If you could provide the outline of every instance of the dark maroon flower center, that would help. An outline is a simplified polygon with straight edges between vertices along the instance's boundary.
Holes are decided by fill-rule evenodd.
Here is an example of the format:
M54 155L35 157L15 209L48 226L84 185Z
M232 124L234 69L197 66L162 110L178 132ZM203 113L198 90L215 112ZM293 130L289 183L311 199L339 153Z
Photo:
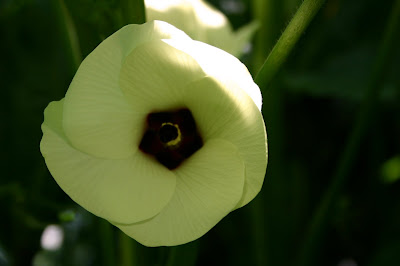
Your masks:
M139 149L144 153L152 155L162 164L171 170L177 168L182 162L193 154L202 147L203 142L197 130L194 119L189 109L180 109L175 111L152 113L148 114L147 119L147 128L139 146Z

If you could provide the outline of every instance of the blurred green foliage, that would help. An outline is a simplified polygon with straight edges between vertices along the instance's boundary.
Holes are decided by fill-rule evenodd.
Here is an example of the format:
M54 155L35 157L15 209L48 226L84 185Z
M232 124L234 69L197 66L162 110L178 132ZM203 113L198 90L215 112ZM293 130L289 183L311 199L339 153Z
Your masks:
M202 238L192 243L176 247L146 248L132 241L127 251L121 245L126 241L115 228L77 206L58 186L48 172L39 150L44 109L49 102L63 97L74 74L75 69L63 13L59 3L63 3L75 27L82 58L92 51L101 41L126 23L121 1L71 0L59 1L31 0L1 0L0 5L0 47L1 51L0 72L2 83L0 91L0 166L2 170L0 177L0 265L120 265L125 252L130 252L137 265L297 265L307 231L315 210L330 185L349 135L357 118L356 114L366 94L387 20L395 1L352 0L328 0L303 36L283 68L273 81L264 97L264 113L269 139L269 163L264 187L259 196L247 206L232 213ZM385 69L374 109L344 187L334 199L333 210L329 213L327 228L315 254L315 265L348 265L391 266L400 265L400 185L399 176L400 130L400 52L395 48ZM255 73L301 2L300 0L265 0L262 20L269 22L259 33L252 51L241 59ZM254 18L254 7L259 1L241 0L212 0L212 4L226 13L235 29ZM41 249L40 240L44 228L50 224L60 224L65 232L63 247L56 252ZM399 48L400 31L395 40Z
M400 179L400 157L398 154L397 156L392 158L385 162L382 168L382 178L384 182L389 183L393 183Z

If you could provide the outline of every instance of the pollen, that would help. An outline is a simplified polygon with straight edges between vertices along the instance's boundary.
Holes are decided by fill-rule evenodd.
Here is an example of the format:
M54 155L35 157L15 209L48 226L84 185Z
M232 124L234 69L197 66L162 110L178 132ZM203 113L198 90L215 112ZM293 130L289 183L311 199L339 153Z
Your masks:
M162 124L160 129L159 132L159 137L161 142L165 143L166 146L178 146L182 139L182 135L180 129L179 130L179 125L170 123L171 122L167 122Z

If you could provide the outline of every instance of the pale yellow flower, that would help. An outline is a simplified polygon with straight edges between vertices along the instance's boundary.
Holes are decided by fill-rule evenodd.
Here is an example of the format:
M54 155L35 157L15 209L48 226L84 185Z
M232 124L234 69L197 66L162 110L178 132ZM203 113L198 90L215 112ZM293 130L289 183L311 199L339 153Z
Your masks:
M183 32L164 22L154 21L141 25L128 25L116 32L100 44L81 64L63 100L50 103L45 111L45 119L42 126L43 136L40 147L50 172L63 190L75 201L90 212L109 221L133 238L146 246L177 245L198 239L230 212L245 205L253 199L261 189L267 164L266 132L261 114L261 94L246 68L239 60L222 50L191 39Z

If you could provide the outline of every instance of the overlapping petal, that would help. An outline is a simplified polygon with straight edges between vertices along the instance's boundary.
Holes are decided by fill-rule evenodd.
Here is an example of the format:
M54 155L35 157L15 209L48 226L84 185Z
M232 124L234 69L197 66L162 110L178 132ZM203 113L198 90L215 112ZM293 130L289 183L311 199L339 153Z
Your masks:
M245 47L258 28L258 23L254 21L234 31L227 18L223 13L216 9L205 1L193 0L191 1L193 8L193 13L195 13L195 18L197 22L197 27L198 31L196 36L192 36L189 34L193 39L206 43L219 48L235 56L239 56L244 53Z
M226 141L219 139L214 139L205 143L205 145L174 171L177 176L176 192L166 207L155 217L146 221L129 225L114 224L123 231L141 243L147 246L167 246L176 245L192 241L200 237L208 231L226 215L235 208L242 195L244 178L244 164L235 146Z
M94 214L103 218L120 223L131 223L148 219L159 213L162 208L167 205L175 190L176 178L174 174L166 168L147 157L136 150L134 154L128 158L111 160L97 158L79 151L71 146L63 131L62 125L64 100L49 104L45 111L45 120L42 126L43 136L41 143L41 151L52 175L63 190L75 201Z
M210 77L206 77L189 85L184 97L186 106L189 106L201 132L200 132L206 142L215 138L220 138L228 141L235 145L245 164L246 174L244 190L242 198L237 207L244 206L256 196L262 187L267 163L267 143L265 127L261 114L252 100L243 90L233 84L229 88L220 83L215 79Z
M211 42L206 42L216 47L220 48L233 55L237 56L243 54L248 47L245 46L249 44L249 41L259 27L259 24L255 21L241 27L234 32L224 29L211 29L207 31L207 38L215 41ZM218 36L225 36L222 38L218 38Z
M119 77L122 65L127 55L131 53L134 48L141 44L152 40L165 38L184 39L191 40L188 36L181 31L164 22L154 21L141 25L130 25L126 26L105 40L83 61L70 86L65 98L63 124L66 135L74 147L84 152L100 158L107 158L116 159L131 156L140 140L143 129L145 113L128 103L119 86Z
M251 23L241 28L235 32L224 14L203 0L145 0L147 21L156 20L161 20L169 23L186 32L192 38L219 48L235 56L239 56L243 53L245 46L249 41L258 27L257 23Z
M234 86L238 87L245 91L253 100L259 110L261 110L262 102L262 98L260 90L253 80L245 65L241 63L238 59L227 53L219 49L201 42L195 41L187 41L185 40L177 41L173 39L163 40L170 45L188 54L194 58L206 74L219 80L220 83L227 87Z
M126 58L121 70L120 81L120 87L125 94L128 100L136 110L141 110L146 113L157 111L161 111L170 110L176 108L182 108L182 96L188 84L194 80L199 79L205 76L204 72L197 62L189 55L165 43L161 40L153 40L137 47Z
M168 23L177 27L193 38L195 39L196 33L199 29L196 19L195 11L191 2L187 0L145 0L146 14L147 21L158 20L168 22Z

